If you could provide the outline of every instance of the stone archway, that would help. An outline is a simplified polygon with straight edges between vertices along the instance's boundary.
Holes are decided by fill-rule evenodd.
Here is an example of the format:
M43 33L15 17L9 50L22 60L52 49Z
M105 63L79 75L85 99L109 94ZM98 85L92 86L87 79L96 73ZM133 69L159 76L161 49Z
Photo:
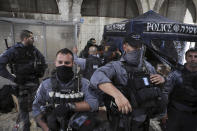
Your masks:
M140 14L138 9L138 5L140 5L136 3L139 1L133 0L90 0L92 1L87 0L83 0L81 7L81 15L84 16L90 16L95 17L93 16L99 17L103 17L120 18L132 18L138 16Z
M159 8L159 13L165 16L170 19L178 21L183 22L187 7L187 5L190 0L163 0L163 2L159 3L158 2L158 6L160 6L160 8L158 7L156 7L154 8L158 10Z
M187 16L186 15L186 11L190 13L190 14L189 18L193 20L188 21L187 19L187 22L191 23L195 23L196 21L196 7L197 3L196 0L163 0L163 2L157 4L161 7L155 7L155 9L159 9L159 13L165 16L170 19L181 22L184 22L185 17L189 17ZM184 55L186 47L187 49L188 42L186 45L186 42L182 41L174 41L173 43L176 49L178 54L179 62L182 63L184 62Z
M59 0L58 2L57 0L59 10L60 12L60 16L62 20L76 21L80 21L79 20L81 16L80 12L81 8L81 7L83 0Z
M144 12L142 3L144 2L141 0L135 0L138 7L139 14L143 14Z
M196 22L197 24L197 0L192 0L195 10L195 18L193 18L195 24Z
M139 9L137 2L137 0L90 0L92 1L86 0L81 0L80 2L81 6L79 9L81 10L80 14L84 22L80 27L79 44L78 49L79 47L79 50L83 49L90 37L91 38L95 38L97 42L98 46L99 45L102 38L103 33L104 25L122 21L128 18L130 18L129 19L137 16L140 14L138 9ZM120 7L117 7L118 5L121 6L125 5L126 8L127 6L126 10L122 11L124 8ZM86 13L81 13L82 11L86 12L91 11L93 11L85 16ZM119 13L124 11L124 15L125 16L121 17L118 16L122 16L123 13ZM94 13L95 11L96 10L97 11L97 12L96 16ZM116 12L120 14L117 15L115 14ZM112 4L110 4L110 2L115 2ZM95 4L94 2L100 2ZM117 4L113 4L116 2L117 2ZM121 9L119 10L117 10L117 8ZM88 6L90 6L90 10L89 8ZM82 9L86 9L85 11ZM85 5L86 3L87 5L87 6ZM98 10L96 9L96 8L98 8ZM116 6L111 6L114 5Z
M155 12L159 13L159 11L163 4L165 0L157 0L155 4L153 9L154 9Z

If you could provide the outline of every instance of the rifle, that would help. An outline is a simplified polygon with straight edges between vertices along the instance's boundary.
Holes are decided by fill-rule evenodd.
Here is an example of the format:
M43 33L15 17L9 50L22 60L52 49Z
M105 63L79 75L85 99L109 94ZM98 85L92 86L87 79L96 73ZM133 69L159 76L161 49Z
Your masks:
M7 50L10 48L8 45L7 39L4 39L5 41L6 46Z
M150 50L150 52L152 52L155 57L159 59L160 62L161 60L161 62L166 64L170 66L173 70L182 70L183 69L183 65L179 63L173 59L166 55L156 50L152 47L146 44L146 46L145 44L146 48Z
M8 65L10 69L12 74L14 74L14 69L13 64L9 63ZM7 50L10 48L8 45L7 39L3 39L5 40L5 43Z

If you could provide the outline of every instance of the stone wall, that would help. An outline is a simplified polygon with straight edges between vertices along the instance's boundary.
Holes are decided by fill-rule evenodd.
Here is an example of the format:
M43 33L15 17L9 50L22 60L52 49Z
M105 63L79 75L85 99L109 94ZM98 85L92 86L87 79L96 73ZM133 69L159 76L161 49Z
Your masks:
M111 24L115 22L119 22L125 20L125 18L114 18L98 17L83 17L84 21L84 22L85 23L81 24L80 29L80 33L79 42L78 44L79 50L83 49L87 42L90 38L95 38L97 42L98 45L100 45L100 41L101 43L103 33L104 25L109 24Z
M56 52L61 49L66 47L70 49L72 49L73 46L75 41L74 37L75 35L75 26L47 26L45 27L41 25L32 25L26 24L28 25L22 24L14 24L14 32L12 35L11 31L12 25L8 23L4 22L0 22L0 28L2 29L0 32L0 54L4 52L6 49L4 39L7 39L8 41L8 45L11 46L14 44L13 41L18 42L20 41L19 36L20 32L22 29L26 29L31 31L34 33L34 37L35 41L34 44L41 52L45 57L49 68L46 70L45 77L49 76L50 72L54 69L54 63ZM3 85L8 83L8 81L3 80L5 79L0 78L0 87ZM14 33L14 41L12 38Z
M59 14L44 14L36 13L16 12L12 12L0 11L0 17L19 18L31 19L38 20L54 20L72 22L78 22L82 21L78 26L78 40L77 42L79 50L83 49L90 37L96 38L97 44L100 44L102 37L104 25L124 20L128 18L111 18L109 12L107 13L110 17L86 16L81 16L81 7L83 3L83 0L57 0ZM12 26L10 23L0 22L0 54L5 50L4 39L8 39L8 42L11 46L13 43L13 41L18 41L18 35L20 30L24 29L28 29L33 31L35 35L35 44L39 49L46 57L47 61L49 64L49 68L47 71L46 75L48 75L50 71L54 68L53 63L55 56L56 51L61 48L67 47L71 49L76 43L74 39L76 35L74 26L57 26L59 27L51 26L47 26L45 30L46 30L46 41L47 45L42 45L45 41L43 31L43 26L31 25L22 25L16 24L14 30L14 36L11 32L12 30ZM130 10L130 13L138 13L141 14L149 10L153 10L171 19L183 22L184 18L187 19L189 18L187 17L185 18L187 8L188 8L192 18L190 23L196 22L196 15L197 9L196 11L197 0L134 0L126 3L129 4L125 7L132 6L130 7L136 6L135 9L139 11L134 11ZM110 4L110 0L105 0L105 4ZM113 10L122 10L122 8L117 8ZM105 7L100 7L101 11ZM133 17L136 14L132 14ZM13 36L15 40L12 40ZM182 46L182 51L184 48ZM114 3L116 0L113 0Z

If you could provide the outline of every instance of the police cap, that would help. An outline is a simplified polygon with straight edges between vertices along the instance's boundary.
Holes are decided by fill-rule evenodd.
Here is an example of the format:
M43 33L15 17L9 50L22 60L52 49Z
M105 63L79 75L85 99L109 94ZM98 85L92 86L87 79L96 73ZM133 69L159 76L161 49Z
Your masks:
M140 48L142 46L143 42L141 39L141 36L138 34L133 33L128 35L125 37L124 43L127 43L131 46L136 48Z

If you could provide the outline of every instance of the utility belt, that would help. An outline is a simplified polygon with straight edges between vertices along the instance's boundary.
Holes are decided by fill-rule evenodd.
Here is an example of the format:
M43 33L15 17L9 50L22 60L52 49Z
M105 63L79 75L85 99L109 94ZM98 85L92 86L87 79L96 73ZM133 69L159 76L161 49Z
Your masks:
M19 97L24 97L30 95L34 95L38 87L38 85L39 84L35 83L30 82L32 83L27 83L23 85L19 85L15 86L15 90L14 94Z
M33 81L38 80L38 77L35 76L35 74L16 74L16 77L24 80L24 81L35 82Z

